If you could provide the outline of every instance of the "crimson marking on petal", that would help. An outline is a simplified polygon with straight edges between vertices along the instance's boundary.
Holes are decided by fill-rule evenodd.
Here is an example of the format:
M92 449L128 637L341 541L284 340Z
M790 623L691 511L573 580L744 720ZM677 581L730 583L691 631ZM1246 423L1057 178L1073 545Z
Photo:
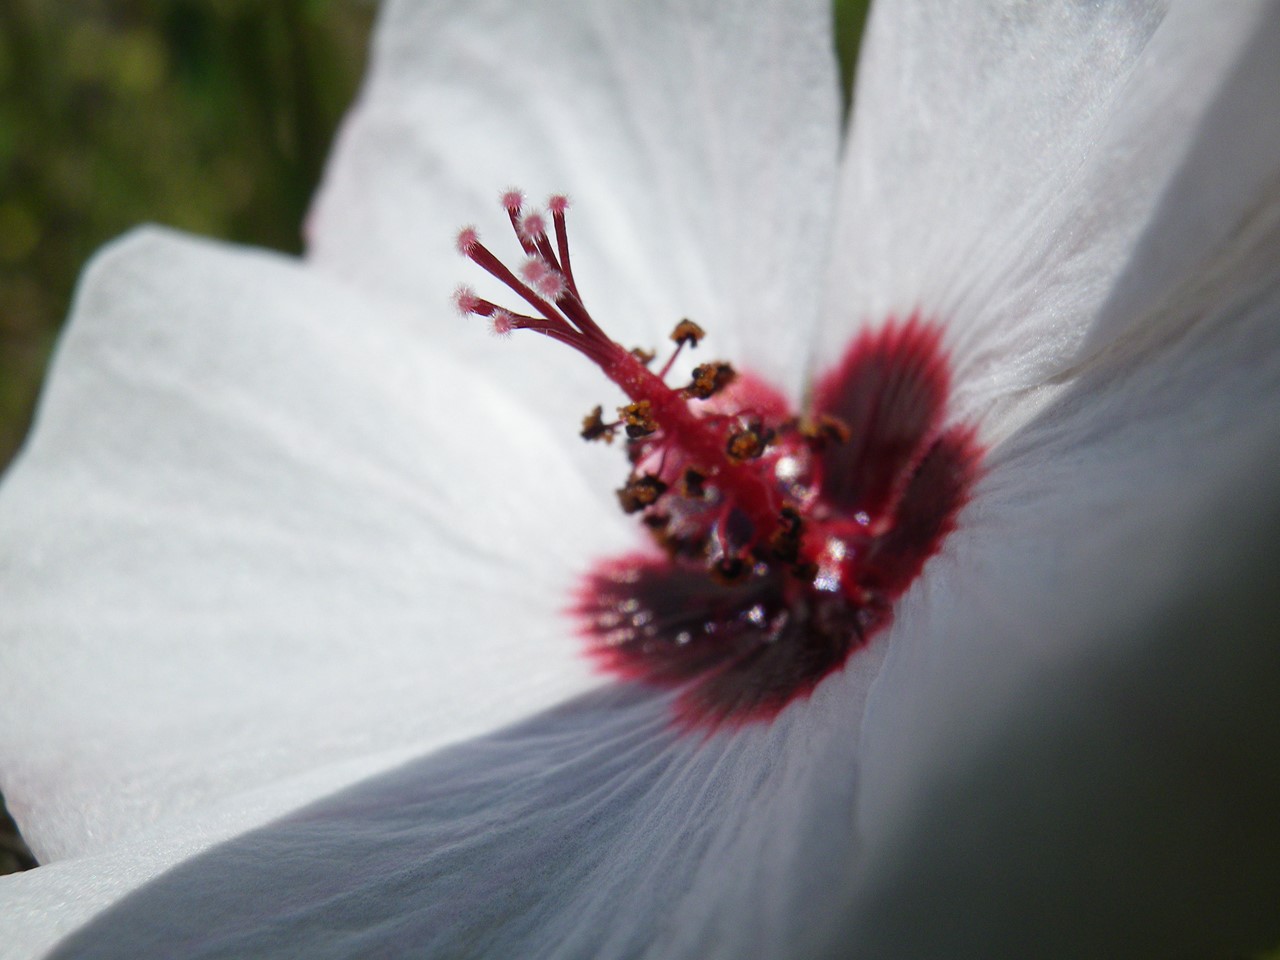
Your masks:
M585 629L589 655L603 671L660 687L685 687L677 701L677 721L686 729L710 729L772 718L790 702L807 697L825 677L840 667L888 612L872 605L853 607L841 596L813 591L797 593L780 570L732 584L719 583L704 571L691 571L669 563L666 557L640 555L609 561L584 581L573 612Z
M956 514L968 499L969 491L976 478L982 452L971 427L961 426L946 430L931 446L914 472L897 507L897 521L893 528L876 540L868 554L863 575L865 583L886 595L899 596L921 572L926 561L938 547L926 552L921 549L922 544L940 545L955 528Z
M690 493L650 523L669 552L664 556L636 555L602 561L583 579L572 611L595 663L605 672L631 681L678 690L675 721L684 729L707 731L770 719L814 690L892 619L894 601L907 589L950 532L978 474L983 451L969 425L943 427L950 375L937 328L914 317L858 336L835 369L820 380L809 421L832 416L848 429L848 440L829 435L810 452L784 424L804 421L792 415L782 394L748 373L706 404L705 416L751 416L782 432L764 460L784 501L793 505L803 529L799 564L782 562L779 551L760 554L748 574L728 582L708 568L705 552L684 549L679 530L698 530L700 503Z
M891 323L879 331L863 333L853 342L836 368L820 380L814 396L814 413L834 416L850 429L850 442L829 446L822 458L824 499L836 509L878 515L890 506L923 451L922 444L936 431L941 421L950 383L949 369L940 351L938 329L913 316L902 326Z

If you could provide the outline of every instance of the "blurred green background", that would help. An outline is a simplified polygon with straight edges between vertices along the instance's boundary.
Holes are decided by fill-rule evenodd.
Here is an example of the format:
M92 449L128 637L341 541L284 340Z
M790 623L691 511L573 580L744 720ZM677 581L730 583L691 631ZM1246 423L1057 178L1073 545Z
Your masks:
M195 232L290 251L300 250L299 226L337 123L360 79L375 4L354 0L0 0L0 470L24 435L53 338L65 315L77 273L93 249L141 221L155 221Z

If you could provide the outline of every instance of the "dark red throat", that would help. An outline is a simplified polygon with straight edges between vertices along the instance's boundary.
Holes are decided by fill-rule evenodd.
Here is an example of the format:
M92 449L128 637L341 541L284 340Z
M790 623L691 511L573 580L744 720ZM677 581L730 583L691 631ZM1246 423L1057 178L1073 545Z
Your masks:
M667 552L602 560L582 581L573 608L593 659L606 671L629 680L678 689L677 720L683 727L704 730L771 719L790 703L805 698L891 620L894 604L943 544L978 472L982 453L971 427L944 423L950 379L937 328L915 318L860 335L834 370L821 379L808 418L810 423L829 418L844 428L818 450L791 442L782 427L796 419L774 393L745 377L721 402L765 412L764 422L783 439L766 453L779 484L794 488L804 522L802 557L817 568L812 577L797 576L793 565L757 559L746 576L730 582L707 569L700 555L692 560Z

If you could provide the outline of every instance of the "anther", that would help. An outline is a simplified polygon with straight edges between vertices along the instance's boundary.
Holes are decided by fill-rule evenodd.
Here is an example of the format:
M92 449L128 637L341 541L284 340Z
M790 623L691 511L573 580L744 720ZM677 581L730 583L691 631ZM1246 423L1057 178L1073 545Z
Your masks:
M831 415L822 414L815 418L802 420L799 426L799 432L814 450L821 450L833 443L838 444L847 442L851 436L851 430L845 422Z
M687 397L706 400L710 398L731 384L736 378L736 373L730 364L719 361L700 365L693 370L691 383L683 390Z
M669 338L677 344L676 349L661 369L659 376L664 379L670 371L686 345L695 347L706 334L697 324L685 317L675 326Z
M774 437L774 431L764 429L758 421L743 429L730 433L726 443L726 452L731 459L737 462L742 462L759 458L764 452Z
M607 443L612 443L618 423L605 423L603 419L603 409L602 405L597 405L583 420L580 435L584 440L591 441L602 440Z
M633 514L653 505L668 489L667 485L654 475L633 476L629 478L625 486L616 491L619 502L624 512L628 514Z
M782 562L795 564L798 560L802 540L803 526L802 516L793 508L788 506L782 508L780 512L781 525L770 541L770 548L775 556Z
M706 494L706 489L705 485L706 477L696 470L689 468L684 471L681 480L681 494L690 499L699 500L704 498Z
M646 513L640 520L648 528L656 533L663 531L670 525L671 519L669 515L654 511Z
M659 426L653 415L652 406L650 400L639 400L617 409L630 439L636 439L653 434Z
M705 332L700 326L689 319L684 317L675 327L670 335L670 339L681 347L686 346L695 347L705 337Z

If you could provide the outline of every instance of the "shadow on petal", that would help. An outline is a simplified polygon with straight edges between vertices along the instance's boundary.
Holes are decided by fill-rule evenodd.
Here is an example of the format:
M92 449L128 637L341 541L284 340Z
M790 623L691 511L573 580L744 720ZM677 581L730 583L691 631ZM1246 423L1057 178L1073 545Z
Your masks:
M596 890L600 900L624 878L618 875L619 854L648 826L644 811L682 756L666 726L665 701L634 688L613 688L573 702L502 733L418 760L329 797L187 861L131 894L63 944L56 958L270 956L503 955L502 943L513 949L540 925L568 939L579 924L578 911L566 909L575 895ZM633 933L652 923L664 897L658 887L647 905L626 900Z
M792 938L813 929L811 909L830 884L815 878L825 859L807 851L799 826L823 817L810 799L824 793L796 771L837 768L842 786L824 802L847 810L854 766L848 756L819 758L802 746L784 752L782 741L804 727L786 722L704 739L680 734L670 722L671 694L623 684L604 688L502 732L417 760L329 797L188 860L124 898L61 944L55 958L188 957L557 957L702 956L724 926L724 902L747 915L730 928L730 942L749 943L753 924ZM808 845L836 852L842 843L815 834ZM744 897L734 872L766 902ZM776 823L789 840L779 847L769 826ZM752 867L769 858L780 862L757 873ZM808 869L810 884L793 882Z

